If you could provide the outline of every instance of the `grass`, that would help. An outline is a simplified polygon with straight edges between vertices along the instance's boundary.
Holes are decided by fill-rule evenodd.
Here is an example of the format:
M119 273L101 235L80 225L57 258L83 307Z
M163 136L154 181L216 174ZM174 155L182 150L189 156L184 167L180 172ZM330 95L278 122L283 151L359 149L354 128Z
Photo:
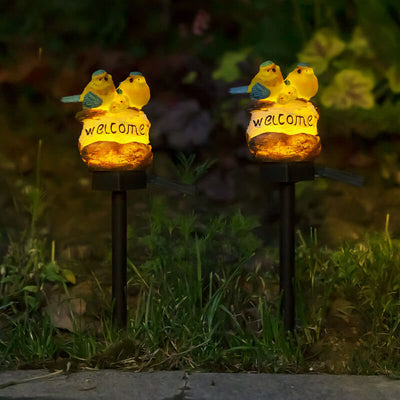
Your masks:
M126 333L113 328L110 317L112 307L109 296L98 281L98 291L104 290L94 322L81 327L74 317L72 306L69 311L73 315L74 327L72 332L56 328L46 313L45 285L59 286L59 291L66 294L75 277L56 262L52 243L43 239L36 229L42 197L38 172L31 203L31 220L19 242L11 242L9 250L0 267L0 325L0 364L3 369L27 366L53 366L114 368L121 367L139 371L153 369L175 369L216 371L299 372L313 371L337 373L380 373L396 376L400 374L400 241L390 236L388 218L384 232L366 234L362 240L346 243L333 250L319 244L315 230L306 238L299 231L296 255L296 329L291 335L284 331L279 312L280 302L276 252L265 248L254 232L258 225L257 218L245 216L239 211L214 217L198 214L185 214L170 205L166 197L154 196L140 230L129 227L129 251L134 257L128 260L128 296L131 300ZM272 261L267 264L261 261L269 257Z

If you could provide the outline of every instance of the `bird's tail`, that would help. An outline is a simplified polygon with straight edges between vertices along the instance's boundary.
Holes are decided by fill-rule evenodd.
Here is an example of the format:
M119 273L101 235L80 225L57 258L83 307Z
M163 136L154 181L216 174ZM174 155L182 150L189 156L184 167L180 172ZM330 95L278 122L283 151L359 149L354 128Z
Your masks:
M80 95L74 95L72 96L66 96L61 98L61 101L64 103L72 103L79 102L80 100Z
M234 87L229 89L229 93L232 94L241 94L248 93L248 86L242 86L238 87Z

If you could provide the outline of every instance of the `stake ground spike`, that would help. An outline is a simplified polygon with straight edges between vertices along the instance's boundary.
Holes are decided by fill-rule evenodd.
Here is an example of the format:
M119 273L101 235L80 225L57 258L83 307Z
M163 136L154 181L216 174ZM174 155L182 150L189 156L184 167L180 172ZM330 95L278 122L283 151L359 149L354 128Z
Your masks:
M191 185L174 182L167 179L148 174L144 171L133 170L131 171L94 171L92 174L92 190L112 191L112 289L113 311L113 321L116 326L121 329L125 329L127 324L127 301L126 297L127 285L127 190L145 189L148 184L155 184L163 187L169 189L192 195L195 195L195 187Z
M286 331L293 331L295 326L295 300L294 289L295 267L295 183L300 181L309 180L313 180L315 174L313 162L294 162L290 163L280 162L269 162L261 164L261 176L264 181L270 183L278 183L280 187L280 287L280 291L282 295L281 312L283 317L284 327Z
M282 295L281 311L283 316L285 330L294 330L295 312L294 285L295 271L295 187L294 183L280 183L280 214L281 218L280 235L280 291Z
M264 181L270 183L278 183L280 187L280 291L282 295L281 309L284 325L286 331L293 331L295 326L295 297L294 290L295 268L295 183L307 180L313 180L319 177L328 178L346 183L355 186L362 186L364 182L364 178L358 175L348 172L320 166L314 166L313 162L266 162L261 165L261 176Z
M113 311L113 321L116 326L121 329L125 329L127 322L127 302L126 298L127 282L127 197L127 190L132 190L146 188L147 180L145 171L94 171L92 177L92 188L95 190L112 191L112 289Z
M127 282L127 195L127 191L113 191L112 194L112 285L113 313L113 320L119 328L125 328L127 320L127 302L126 298Z

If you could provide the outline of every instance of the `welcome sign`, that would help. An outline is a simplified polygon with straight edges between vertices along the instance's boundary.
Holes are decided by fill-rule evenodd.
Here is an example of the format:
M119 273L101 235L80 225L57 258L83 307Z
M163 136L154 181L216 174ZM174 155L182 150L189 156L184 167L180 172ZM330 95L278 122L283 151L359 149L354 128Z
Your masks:
M251 118L247 131L247 136L248 140L261 134L272 132L283 133L289 135L294 135L299 133L303 133L311 135L317 135L317 124L319 117L318 113L313 106L299 107L292 107L292 108L277 105L272 107L252 111Z
M129 110L129 112L109 113L103 116L83 120L83 128L79 140L81 148L96 142L103 141L116 142L122 144L136 142L138 143L149 144L149 132L151 124L144 113L140 110L132 116L132 110Z

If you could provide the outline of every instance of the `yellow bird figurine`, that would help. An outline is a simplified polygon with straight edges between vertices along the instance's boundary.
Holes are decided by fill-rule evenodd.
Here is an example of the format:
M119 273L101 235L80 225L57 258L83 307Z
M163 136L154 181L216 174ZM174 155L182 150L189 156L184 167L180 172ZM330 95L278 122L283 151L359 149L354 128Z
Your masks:
M82 93L78 95L64 97L60 100L65 103L82 102L83 108L96 108L108 110L110 104L116 94L115 86L112 79L112 76L104 70L101 69L94 72L92 75L91 81L87 84Z
M117 92L126 96L128 100L130 108L135 108L139 110L149 102L150 98L150 90L143 75L139 72L131 72L128 78L121 82L118 87Z
M109 111L114 113L119 112L125 110L129 107L129 102L127 96L120 94L117 93L110 105Z
M299 63L297 67L286 77L286 82L292 86L297 90L297 95L299 99L303 99L307 101L317 93L318 89L318 80L314 73L313 69L308 64L304 63Z
M285 84L283 78L280 67L271 61L267 61L260 64L259 71L254 77L248 86L244 86L232 88L228 91L232 94L246 93L250 93L250 97L254 100L258 100L267 99L276 102L279 94L282 90Z
M285 104L297 99L297 90L291 85L284 85L284 87L279 94L277 99L277 103L281 104Z

